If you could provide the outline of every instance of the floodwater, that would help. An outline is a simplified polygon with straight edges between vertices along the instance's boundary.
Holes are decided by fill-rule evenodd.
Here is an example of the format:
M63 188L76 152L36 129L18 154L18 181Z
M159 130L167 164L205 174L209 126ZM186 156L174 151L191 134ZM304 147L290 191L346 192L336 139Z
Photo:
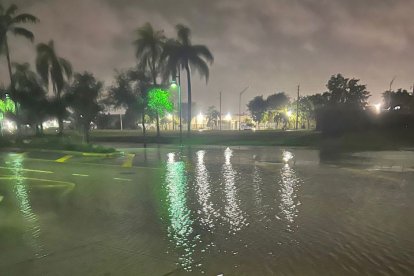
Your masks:
M216 147L164 148L136 149L135 169L119 172L132 181L119 184L109 180L108 176L118 172L118 168L105 169L98 166L87 170L98 175L89 180L74 178L48 183L35 178L19 177L21 169L30 164L13 155L4 158L5 166L12 168L13 178L0 178L0 251L0 272L7 271L9 275L153 275L379 275L408 275L414 273L414 153L410 151L378 152L365 152L350 154L329 154L315 150L267 147Z

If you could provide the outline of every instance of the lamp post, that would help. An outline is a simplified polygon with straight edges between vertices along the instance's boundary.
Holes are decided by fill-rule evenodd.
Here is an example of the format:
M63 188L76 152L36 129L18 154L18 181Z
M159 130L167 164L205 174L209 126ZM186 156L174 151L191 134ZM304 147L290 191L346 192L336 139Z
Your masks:
M180 146L182 143L182 116L181 99L181 91L180 84L177 84L175 80L173 80L171 84L170 88L174 89L177 88L178 90L178 98L179 116L179 122L180 140Z
M239 132L241 129L241 102L242 94L249 88L248 86L242 90L239 94L239 123L238 121L239 127L238 125Z

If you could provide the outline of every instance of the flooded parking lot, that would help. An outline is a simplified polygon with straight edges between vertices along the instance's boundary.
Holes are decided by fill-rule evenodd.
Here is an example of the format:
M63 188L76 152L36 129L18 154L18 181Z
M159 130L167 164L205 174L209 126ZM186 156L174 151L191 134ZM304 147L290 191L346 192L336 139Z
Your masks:
M49 162L44 164L19 154L4 153L1 157L0 203L0 270L9 275L167 275L205 274L210 275L353 275L357 274L384 275L408 274L414 270L414 222L412 214L414 210L414 157L411 151L387 152L365 152L350 154L327 155L316 150L268 147L191 147L177 148L160 147L144 149L128 149L135 154L130 168L110 164L111 160L95 164L77 162L60 164Z

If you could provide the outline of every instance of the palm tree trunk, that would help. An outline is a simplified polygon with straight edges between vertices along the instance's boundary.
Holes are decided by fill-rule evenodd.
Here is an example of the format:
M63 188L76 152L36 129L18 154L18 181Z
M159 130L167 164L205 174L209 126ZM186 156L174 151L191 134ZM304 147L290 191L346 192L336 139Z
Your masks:
M156 117L156 121L157 133L157 137L160 137L160 132L159 119L159 115L157 111Z
M89 144L90 139L89 134L89 127L86 123L84 126L84 135L86 143Z
M191 77L190 70L188 64L185 67L187 74L187 78L188 102L188 106L187 123L188 123L187 127L188 135L190 134L191 128L192 110L191 111L192 103L191 84Z
M10 80L10 89L11 97L15 102L16 120L18 138L19 137L21 136L21 127L19 121L19 107L17 102L15 93L14 88L13 77L12 73L11 62L8 44L7 37L7 35L5 35L5 48L7 60L9 76Z

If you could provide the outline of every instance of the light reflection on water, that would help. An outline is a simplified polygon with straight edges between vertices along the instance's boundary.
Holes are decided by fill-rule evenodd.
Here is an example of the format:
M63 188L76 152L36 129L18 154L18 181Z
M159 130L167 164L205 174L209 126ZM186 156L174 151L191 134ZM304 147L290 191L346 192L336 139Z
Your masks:
M301 203L297 198L297 191L300 187L300 180L296 175L295 171L289 164L285 163L280 172L281 174L279 182L279 186L280 202L279 206L281 215L285 220L287 229L289 231L294 231L297 226L295 224L295 220L299 213L298 207Z
M167 191L168 203L169 222L168 233L169 237L175 245L180 254L179 263L186 271L191 271L191 267L194 262L193 255L197 240L200 238L194 234L193 223L191 216L191 212L187 204L187 193L188 189L187 184L187 180L185 164L183 161L176 161L176 153L169 153L166 168L166 173L165 182Z
M25 222L26 227L24 237L23 237L26 241L31 247L37 257L43 256L43 247L39 241L41 231L38 219L31 206L29 195L29 191L25 182L23 175L23 156L20 154L9 154L6 164L10 167L13 175L9 178L13 180L13 190L16 197L20 212Z
M241 230L243 227L248 225L245 215L241 209L239 200L237 196L236 177L237 172L233 168L231 161L231 158L234 152L228 147L224 152L225 162L222 168L222 172L224 179L224 188L225 196L226 200L225 213L227 220L230 225L230 232L235 233Z
M196 184L198 200L201 207L201 210L198 211L199 217L201 224L207 227L209 231L213 230L215 226L215 221L219 214L215 209L214 205L211 200L211 186L208 172L204 161L204 157L206 152L203 150L197 151L196 179L195 177Z
M214 268L227 267L226 274L267 275L281 274L316 275L325 264L331 265L328 275L336 271L364 271L364 264L376 271L386 262L388 266L394 267L391 251L383 247L385 253L376 256L376 250L381 248L381 243L388 242L387 233L377 231L377 227L366 228L364 220L358 221L349 219L351 212L342 212L341 206L346 206L350 211L355 209L354 216L363 211L357 201L351 201L347 198L356 195L369 199L371 194L361 194L360 183L351 189L345 185L330 186L330 180L333 175L341 174L341 179L346 182L348 175L346 170L339 170L333 167L307 166L292 151L278 151L276 156L268 152L261 153L266 156L265 162L255 157L249 161L250 152L227 148L223 150L199 150L186 156L186 163L182 163L180 154L168 153L166 180L171 224L168 228L171 240L175 245L180 256L179 263L185 270L194 273L196 267L202 267L202 272L216 272ZM370 253L370 258L386 258L385 262L365 263L365 259ZM409 254L406 250L399 263L412 263L405 260ZM378 220L365 216L373 225L382 223ZM352 243L356 246L366 243L357 250L346 246ZM377 211L377 206L370 204L370 208ZM359 174L360 182L366 174ZM383 193L378 191L379 197L384 197ZM400 245L391 245L398 250ZM407 271L406 267L402 267L400 271ZM306 208L301 207L302 201ZM316 178L309 178L309 174Z

